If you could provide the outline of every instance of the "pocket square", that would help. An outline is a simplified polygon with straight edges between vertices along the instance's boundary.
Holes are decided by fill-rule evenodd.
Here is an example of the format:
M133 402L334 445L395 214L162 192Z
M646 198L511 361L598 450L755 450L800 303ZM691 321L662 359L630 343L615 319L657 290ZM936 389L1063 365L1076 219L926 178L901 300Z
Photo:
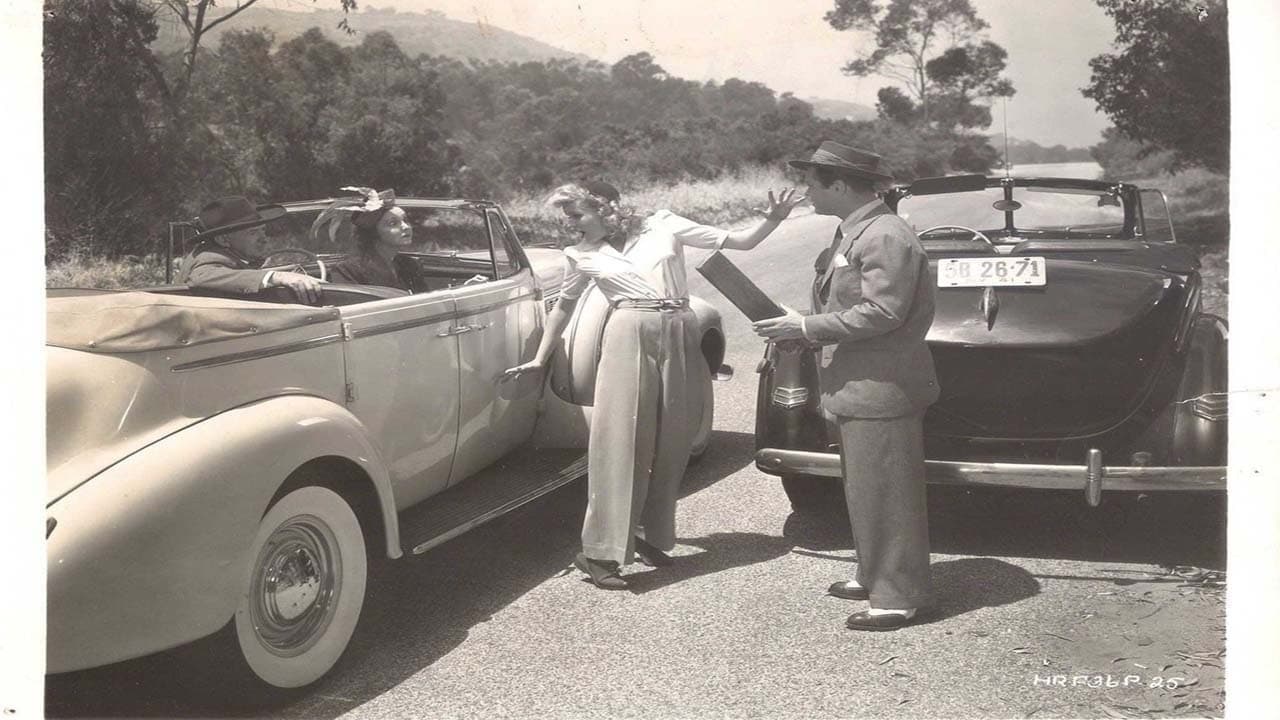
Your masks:
M833 267L846 267L850 264L848 260L845 255L841 254L836 254L833 260Z

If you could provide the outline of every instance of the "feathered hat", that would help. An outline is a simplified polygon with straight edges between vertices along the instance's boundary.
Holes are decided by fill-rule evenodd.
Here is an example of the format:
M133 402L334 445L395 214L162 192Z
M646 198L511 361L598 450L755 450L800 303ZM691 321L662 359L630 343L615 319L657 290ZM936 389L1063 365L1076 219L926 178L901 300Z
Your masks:
M336 244L346 240L351 234L353 226L364 227L373 227L385 212L395 205L396 197L393 189L381 191L366 187L346 186L342 190L360 193L361 197L350 197L338 199L318 215L311 228L312 239L319 240L326 236L329 241Z

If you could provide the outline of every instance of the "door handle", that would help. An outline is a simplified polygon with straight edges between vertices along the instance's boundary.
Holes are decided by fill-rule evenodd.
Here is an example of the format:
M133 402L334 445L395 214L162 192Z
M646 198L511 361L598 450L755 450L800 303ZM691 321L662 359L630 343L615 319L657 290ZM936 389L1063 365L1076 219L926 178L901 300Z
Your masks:
M492 323L488 323L481 325L468 325L467 327L471 330L479 332L480 331L486 330L492 327Z
M470 325L461 325L459 326L455 326L441 332L437 333L436 337L446 337L458 335L471 332L476 328Z

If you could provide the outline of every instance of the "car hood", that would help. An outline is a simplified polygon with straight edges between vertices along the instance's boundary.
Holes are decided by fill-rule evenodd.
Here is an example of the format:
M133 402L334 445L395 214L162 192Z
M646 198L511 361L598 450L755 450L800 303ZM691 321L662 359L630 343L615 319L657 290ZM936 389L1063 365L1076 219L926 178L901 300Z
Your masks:
M1121 331L1149 314L1175 284L1171 274L1143 268L1048 258L1046 262L1046 285L1039 287L998 287L988 291L980 287L937 288L935 319L928 336L930 343L970 346L1022 347L1057 347L1088 344ZM936 261L932 268L936 276Z
M125 356L81 351L58 347L46 347L46 424L47 502L51 503L97 473L136 450L200 419L186 414L177 404L180 400L159 379L169 371L170 363L154 353L138 353Z

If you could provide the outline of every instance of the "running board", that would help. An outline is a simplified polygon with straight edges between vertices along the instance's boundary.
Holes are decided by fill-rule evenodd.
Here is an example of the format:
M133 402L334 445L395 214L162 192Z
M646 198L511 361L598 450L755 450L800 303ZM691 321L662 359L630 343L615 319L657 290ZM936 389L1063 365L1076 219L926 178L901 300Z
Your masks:
M517 449L465 481L438 494L401 514L399 520L401 537L406 545L412 544L412 554L421 554L490 520L513 510L585 475L587 468L587 456L581 449Z

